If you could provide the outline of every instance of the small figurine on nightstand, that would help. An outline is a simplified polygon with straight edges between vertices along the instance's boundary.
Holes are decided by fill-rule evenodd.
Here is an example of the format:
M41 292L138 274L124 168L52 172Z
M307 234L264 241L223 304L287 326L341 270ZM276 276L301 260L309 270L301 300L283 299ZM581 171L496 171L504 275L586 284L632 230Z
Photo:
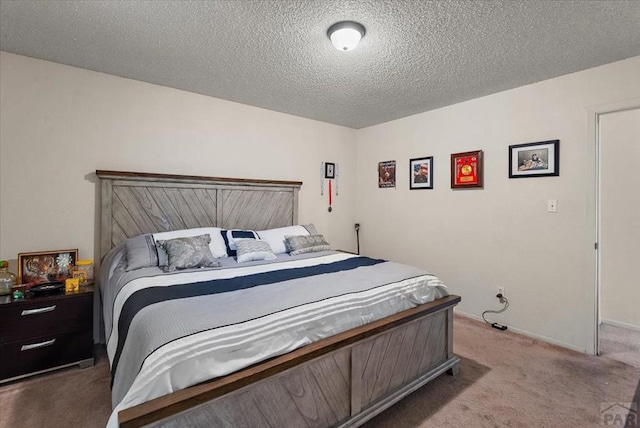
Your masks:
M17 290L13 292L13 299L15 300L19 300L24 298L24 294L21 290Z

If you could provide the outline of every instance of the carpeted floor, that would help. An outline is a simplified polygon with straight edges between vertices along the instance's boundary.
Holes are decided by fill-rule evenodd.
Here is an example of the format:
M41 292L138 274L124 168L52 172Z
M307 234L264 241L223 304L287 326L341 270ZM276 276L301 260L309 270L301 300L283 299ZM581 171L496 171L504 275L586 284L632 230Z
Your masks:
M97 365L86 369L74 368L63 369L52 373L40 375L0 387L0 428L13 428L24 427L43 428L54 427L58 428L69 427L104 427L111 412L109 368L106 353L98 356Z
M559 426L574 427L600 426L600 405L604 402L632 402L639 384L640 369L608 358L588 356L509 332L500 332L480 322L462 317L455 317L455 353L461 357L460 373L454 377L443 375L367 423L367 428L398 427L555 427ZM84 370L73 368L0 387L0 427L104 427L110 412L109 373L107 359L101 355L96 366Z
M462 358L459 375L454 379L448 376L442 376L370 421L366 428L398 426L407 427L475 427L483 426L536 427L577 427L600 426L600 407L603 402L632 402L640 379L640 369L611 359L586 355L510 332L501 332L483 323L463 317L456 317L454 352Z
M607 324L601 324L600 329L600 355L640 368L640 331L636 331Z

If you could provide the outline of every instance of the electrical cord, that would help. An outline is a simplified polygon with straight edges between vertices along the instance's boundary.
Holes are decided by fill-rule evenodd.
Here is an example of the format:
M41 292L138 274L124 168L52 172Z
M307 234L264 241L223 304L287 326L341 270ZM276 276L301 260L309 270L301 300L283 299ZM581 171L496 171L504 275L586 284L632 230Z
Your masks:
M499 314L505 312L509 306L509 302L508 299L501 294L499 294L495 297L498 297L500 299L501 303L504 303L504 307L500 310L496 311L492 310L488 310L483 312L482 315L483 320L488 324L494 324L496 323L492 323L485 318L485 314L490 313L495 314Z

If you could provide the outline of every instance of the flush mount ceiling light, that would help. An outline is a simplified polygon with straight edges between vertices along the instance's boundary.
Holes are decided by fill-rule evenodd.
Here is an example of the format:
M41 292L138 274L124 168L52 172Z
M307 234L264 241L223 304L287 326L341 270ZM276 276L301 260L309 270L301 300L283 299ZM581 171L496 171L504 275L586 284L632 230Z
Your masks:
M328 29L327 34L333 45L340 50L347 51L356 48L360 40L365 34L365 30L364 26L356 22L350 21L343 21L334 24Z

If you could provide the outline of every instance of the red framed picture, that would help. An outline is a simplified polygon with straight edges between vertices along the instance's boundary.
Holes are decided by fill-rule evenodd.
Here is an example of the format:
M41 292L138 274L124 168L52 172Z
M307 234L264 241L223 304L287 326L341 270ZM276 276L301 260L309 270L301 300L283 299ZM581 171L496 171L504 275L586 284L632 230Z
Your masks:
M472 188L483 188L483 150L474 151L452 154L451 157L451 189Z

